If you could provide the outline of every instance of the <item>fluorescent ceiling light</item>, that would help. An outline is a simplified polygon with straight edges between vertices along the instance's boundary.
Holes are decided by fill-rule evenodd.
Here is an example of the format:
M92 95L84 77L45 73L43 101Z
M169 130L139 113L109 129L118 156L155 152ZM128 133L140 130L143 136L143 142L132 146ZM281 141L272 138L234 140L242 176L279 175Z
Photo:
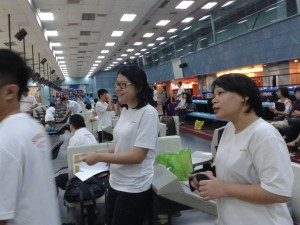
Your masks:
M198 20L201 21L206 19L211 16L209 15L205 15L207 16L204 16Z
M179 35L173 35L175 36L171 36L170 39L172 39L178 36Z
M184 50L182 49L178 49L177 52L182 51Z
M123 64L127 64L127 62L123 62Z
M185 28L184 27L183 31L187 30L191 28L191 26L189 26Z
M164 37L158 37L156 40L158 41L163 40L166 38Z
M176 28L172 28L168 30L167 33L172 33L178 30Z
M206 40L208 38L203 38L201 39L199 40L201 41Z
M137 14L125 14L121 17L120 21L127 22L131 22L135 19L136 15Z
M194 3L194 1L190 1L184 0L186 1L183 1L174 8L176 9L186 9Z
M231 0L233 1L229 1L222 5L221 7L226 7L230 5L236 1Z
M249 21L246 19L244 20L243 20L237 23L237 24L241 24L247 22L245 21Z
M158 45L162 45L166 43L167 42L162 42Z
M63 54L63 51L57 51L55 50L54 49L53 54Z
M125 51L129 52L133 52L135 50L133 49L128 49Z
M118 37L122 36L124 32L122 31L113 31L111 35L113 37Z
M65 61L58 61L58 64L65 64L67 62Z
M139 51L143 52L148 50L147 49L142 49Z
M62 56L58 56L57 55L56 60L64 59L64 57Z
M109 66L114 67L115 65L114 64L110 64Z
M217 5L217 2L209 2L202 7L200 8L203 9L210 9L216 5Z
M53 13L49 12L38 12L38 17L39 15L40 20L45 21L52 21L54 20L54 16Z
M153 47L152 50L158 49L157 48L157 47Z
M195 18L193 17L188 17L186 18L180 22L184 23L187 23L193 20Z
M135 53L134 55L138 56L142 54L140 53Z
M146 33L142 36L144 37L148 38L146 37L151 37L155 34L153 33Z
M169 20L163 20L159 21L156 25L157 26L165 26L171 21Z
M109 53L109 50L101 50L100 54L101 53L104 54Z
M95 63L101 63L103 61L99 60L96 60Z
M111 62L114 64L118 64L118 62L114 61L116 62Z
M122 61L124 59L120 58L115 59L118 61Z
M137 46L139 46L143 44L143 42L136 42L132 45Z
M45 36L49 37L52 36L58 36L58 32L55 30L45 30L44 34L45 32Z
M93 64L93 66L97 66L96 67L100 65L98 64Z
M103 70L108 71L110 69L105 69Z
M127 54L122 54L121 57L125 57L129 55Z
M131 56L130 59L135 59L135 57L133 56Z
M112 68L108 66L107 69L111 69Z
M96 67L91 67L91 69L96 69Z
M96 58L101 59L105 58L105 56L101 56L101 55Z
M155 43L149 43L147 46L151 47L155 45Z
M108 42L104 45L107 46L114 46L115 44L115 42Z
M60 47L61 45L61 43L55 42L57 43L53 42L50 42L49 46L50 44L50 48L55 47Z

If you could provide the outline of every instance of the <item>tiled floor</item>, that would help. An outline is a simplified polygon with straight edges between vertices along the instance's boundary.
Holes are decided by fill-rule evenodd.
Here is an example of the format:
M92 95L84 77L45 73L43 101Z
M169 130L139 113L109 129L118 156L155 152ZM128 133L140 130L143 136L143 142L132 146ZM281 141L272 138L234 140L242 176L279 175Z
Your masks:
M203 213L197 210L187 210L185 211L181 211L181 216L172 218L172 224L175 225L214 225L217 217ZM186 133L181 133L180 136L181 136L182 146L184 148L188 147L193 151L199 150L209 152L210 150L210 141L205 140L193 135ZM58 198L62 220L64 222L73 222L79 220L80 211L77 209L71 209L68 216L67 210L63 203L63 191L60 191ZM61 148L57 159L53 160L54 171L56 171L60 168L66 164L66 151L70 135L71 134L67 131L66 133L59 138L64 139L64 143ZM100 217L100 221L103 221L103 212ZM103 211L103 206L100 205L100 212Z

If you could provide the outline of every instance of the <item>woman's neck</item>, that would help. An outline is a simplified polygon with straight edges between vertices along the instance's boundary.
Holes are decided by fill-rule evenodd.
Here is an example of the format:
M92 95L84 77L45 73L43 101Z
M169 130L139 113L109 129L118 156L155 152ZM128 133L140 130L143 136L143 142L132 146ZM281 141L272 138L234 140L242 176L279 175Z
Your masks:
M242 114L237 118L235 120L231 121L234 125L236 130L235 132L236 134L241 132L245 129L255 121L260 118L253 112L249 112L251 113L244 113Z

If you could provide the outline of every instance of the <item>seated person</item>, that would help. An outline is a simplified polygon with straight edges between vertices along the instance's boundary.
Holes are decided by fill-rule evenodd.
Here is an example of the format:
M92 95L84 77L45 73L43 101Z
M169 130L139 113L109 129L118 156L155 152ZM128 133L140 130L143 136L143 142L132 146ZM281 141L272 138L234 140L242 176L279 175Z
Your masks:
M186 113L190 110L188 110L190 105L189 103L191 102L190 97L191 96L187 93L185 91L182 95L182 97L179 103L176 107L175 110L176 114L179 118L180 125L183 125L184 123Z
M75 146L88 145L96 144L98 143L93 134L86 129L84 119L81 115L75 114L71 116L69 121L70 129L73 134L73 135L70 139L69 143L69 147ZM55 180L56 180L57 187L58 187L64 190L68 181L68 174L67 167L62 167L56 174Z
M273 120L277 121L285 119L286 117L289 113L290 108L291 104L291 100L289 98L289 92L287 87L280 87L276 93L276 94L279 98L278 102L284 103L285 107L285 109L284 111L280 111L276 110L275 105L269 107L269 110L275 114L275 116Z
M45 123L46 123L50 126L48 127L52 127L53 128L55 124L55 107L54 109L55 105L54 102L51 102L49 106L46 111L45 118Z
M291 107L290 106L289 114L288 114L286 119L282 121L276 121L271 123L274 127L282 132L285 129L292 125L297 123L300 122L300 87L299 87L294 90L294 94L296 99L293 103Z

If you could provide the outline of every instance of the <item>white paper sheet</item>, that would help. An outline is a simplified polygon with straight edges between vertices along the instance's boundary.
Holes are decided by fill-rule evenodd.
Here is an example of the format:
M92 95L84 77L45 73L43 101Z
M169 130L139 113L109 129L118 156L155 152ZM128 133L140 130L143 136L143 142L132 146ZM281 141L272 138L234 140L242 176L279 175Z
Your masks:
M102 172L107 171L108 169L107 163L101 162L95 164L91 166L84 162L76 162L78 158L78 155L74 154L76 155L73 155L73 171L74 175L78 177L81 181L84 181L96 174ZM76 166L78 168L79 166L79 172L76 172L75 170Z

